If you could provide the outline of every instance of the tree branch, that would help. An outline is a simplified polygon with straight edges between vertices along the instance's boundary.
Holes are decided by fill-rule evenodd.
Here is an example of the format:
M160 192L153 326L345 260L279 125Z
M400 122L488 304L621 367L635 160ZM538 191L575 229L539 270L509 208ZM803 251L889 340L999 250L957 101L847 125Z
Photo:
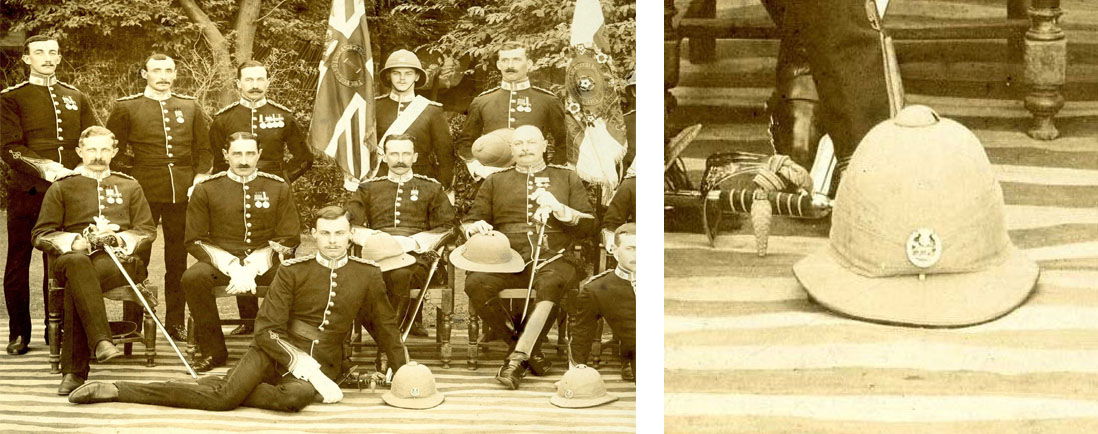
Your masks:
M257 21L261 7L261 0L240 0L235 28L236 41L235 42L235 58L238 63L252 59L253 53L255 35L257 30Z
M221 104L231 99L229 90L233 74L232 61L229 49L229 43L215 24L195 0L178 0L188 18L198 25L203 36L209 45L215 60L215 69L219 78L218 83L222 83L218 99Z

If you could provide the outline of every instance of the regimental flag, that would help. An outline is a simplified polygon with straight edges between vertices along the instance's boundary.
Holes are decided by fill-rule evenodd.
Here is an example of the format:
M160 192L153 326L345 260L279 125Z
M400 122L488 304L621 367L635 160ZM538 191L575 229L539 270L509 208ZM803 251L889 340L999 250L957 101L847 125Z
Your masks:
M374 158L377 145L373 99L373 66L366 16L366 10L363 0L332 0L324 56L319 66L319 77L310 130L310 142L312 147L333 159L345 173L361 180L371 176L376 170Z

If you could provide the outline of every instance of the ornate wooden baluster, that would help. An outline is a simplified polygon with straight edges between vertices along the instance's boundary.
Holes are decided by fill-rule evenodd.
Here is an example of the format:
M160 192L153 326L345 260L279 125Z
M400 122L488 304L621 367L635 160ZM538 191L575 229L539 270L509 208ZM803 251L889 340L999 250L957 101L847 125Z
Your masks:
M1034 117L1033 127L1027 131L1030 137L1047 141L1056 138L1059 134L1053 122L1053 117L1064 106L1064 99L1061 90L1065 82L1066 68L1066 37L1058 22L1062 13L1059 0L1034 0L1032 6L1027 10L1032 24L1025 36L1025 78L1029 90L1024 100L1026 109L1031 112Z

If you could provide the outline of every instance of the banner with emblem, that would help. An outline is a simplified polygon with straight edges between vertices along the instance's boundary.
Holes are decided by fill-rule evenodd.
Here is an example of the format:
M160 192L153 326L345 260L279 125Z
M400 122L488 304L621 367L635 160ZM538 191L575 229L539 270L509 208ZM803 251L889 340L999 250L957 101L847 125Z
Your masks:
M373 66L366 15L366 8L363 0L332 0L324 56L319 66L320 73L309 134L311 146L334 160L339 167L347 174L361 180L373 175L374 165L372 161L377 145L373 99Z

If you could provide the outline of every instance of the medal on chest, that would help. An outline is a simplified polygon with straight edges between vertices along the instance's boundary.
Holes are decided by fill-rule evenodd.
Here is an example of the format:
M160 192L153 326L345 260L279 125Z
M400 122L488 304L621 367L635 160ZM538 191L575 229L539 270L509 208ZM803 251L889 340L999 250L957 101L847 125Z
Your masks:
M78 110L78 106L76 102L72 97L68 96L62 96L63 101L66 109L73 111Z
M274 114L276 115L265 115L261 116L262 121L260 124L260 129L268 129L279 128L284 126L284 118L280 115Z
M410 193L410 198L408 198L412 201L416 201L418 200L419 192L418 188L413 187Z
M176 122L179 124L183 124L185 120L184 118L184 114L182 110L176 109L174 112L176 118Z
M532 111L532 105L530 101L529 97L521 97L516 100L516 111L522 112L526 112L528 113Z
M265 191L255 192L254 199L254 204L256 208L260 208L265 209L270 207L270 200L268 195Z
M121 205L123 202L122 194L117 186L110 186L105 189L104 194L107 203L112 205L116 204Z
M535 188L549 189L550 184L550 177L535 177L534 180Z

